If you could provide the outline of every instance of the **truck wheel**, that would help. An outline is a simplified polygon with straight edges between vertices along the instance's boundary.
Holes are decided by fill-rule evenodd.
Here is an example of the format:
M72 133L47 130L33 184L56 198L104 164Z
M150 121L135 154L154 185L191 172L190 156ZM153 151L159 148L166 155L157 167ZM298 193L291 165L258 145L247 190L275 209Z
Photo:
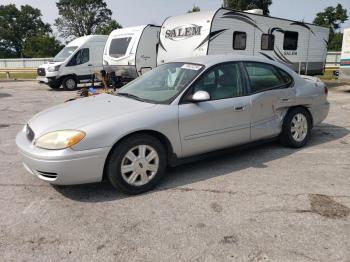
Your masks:
M309 141L312 126L311 119L309 112L305 109L301 107L297 107L290 110L285 117L280 138L283 145L294 148L299 148L305 145Z
M106 168L108 178L111 184L117 189L126 194L139 194L153 189L160 181L164 175L167 164L166 150L160 141L154 137L146 134L132 136L122 141L118 146L114 148L108 160Z
M62 84L64 89L69 90L73 90L77 87L77 83L76 79L72 76L69 76L65 78L64 79Z

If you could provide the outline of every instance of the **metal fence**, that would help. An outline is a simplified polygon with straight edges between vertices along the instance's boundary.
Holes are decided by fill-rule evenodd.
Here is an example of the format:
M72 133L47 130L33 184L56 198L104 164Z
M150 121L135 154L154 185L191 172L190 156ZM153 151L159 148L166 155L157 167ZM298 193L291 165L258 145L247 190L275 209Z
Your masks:
M326 68L338 68L340 65L341 52L327 52L326 63Z
M36 68L41 65L48 62L52 61L53 58L17 58L13 59L0 59L0 68Z
M0 59L0 68L36 68L42 64L50 62L54 58L20 58L18 59ZM339 67L340 65L340 60L341 52L329 52L327 53L326 64L326 68L330 68Z

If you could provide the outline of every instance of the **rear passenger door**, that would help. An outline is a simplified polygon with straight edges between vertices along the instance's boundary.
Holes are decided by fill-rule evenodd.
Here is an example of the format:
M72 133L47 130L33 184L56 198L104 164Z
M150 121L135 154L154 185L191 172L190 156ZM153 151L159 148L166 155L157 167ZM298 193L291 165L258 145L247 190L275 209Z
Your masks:
M278 135L281 131L284 114L291 104L295 96L295 89L291 88L293 85L293 78L287 73L285 71L270 64L257 62L244 62L245 69L249 80L251 105L251 137L252 141L264 138L268 138Z

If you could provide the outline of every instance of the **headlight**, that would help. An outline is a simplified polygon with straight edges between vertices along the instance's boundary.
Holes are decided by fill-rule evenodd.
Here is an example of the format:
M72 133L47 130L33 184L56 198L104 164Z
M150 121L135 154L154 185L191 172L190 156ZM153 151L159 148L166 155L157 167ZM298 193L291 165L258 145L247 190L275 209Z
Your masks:
M57 66L48 67L47 71L50 72L58 71L60 67L60 65L55 65Z
M80 142L85 136L85 132L80 131L76 130L63 130L61 131L56 131L45 134L35 140L34 145L41 148L53 150L66 149L64 148L70 147Z

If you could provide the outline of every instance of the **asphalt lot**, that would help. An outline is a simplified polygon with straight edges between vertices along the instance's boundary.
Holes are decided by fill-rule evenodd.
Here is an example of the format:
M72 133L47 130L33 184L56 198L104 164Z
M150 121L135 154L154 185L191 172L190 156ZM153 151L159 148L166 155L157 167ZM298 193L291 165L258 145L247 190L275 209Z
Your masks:
M15 135L33 114L75 96L75 92L63 91L52 91L48 87L29 81L25 82L0 82L0 261L213 261L350 261L350 86L336 84L329 93L331 108L330 114L324 123L314 128L311 141L307 147L299 150L285 148L275 142L171 169L162 183L156 190L146 194L130 197L117 192L107 183L65 187L54 187L27 173L21 163L15 147Z

